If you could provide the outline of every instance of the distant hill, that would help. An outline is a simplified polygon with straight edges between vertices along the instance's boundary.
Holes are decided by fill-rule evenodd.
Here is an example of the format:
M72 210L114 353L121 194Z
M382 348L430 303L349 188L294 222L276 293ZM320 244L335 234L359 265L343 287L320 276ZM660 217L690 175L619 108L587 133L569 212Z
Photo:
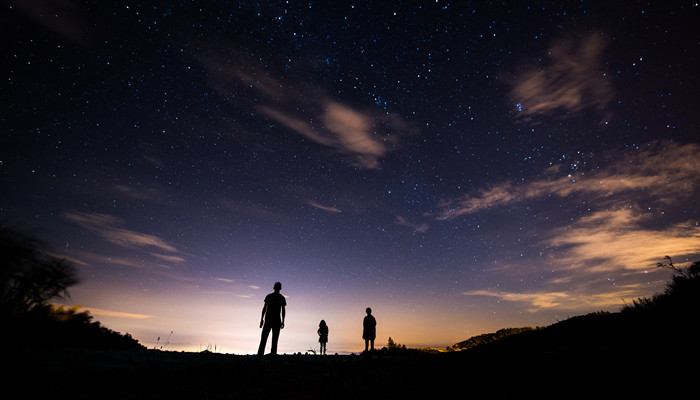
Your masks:
M518 354L524 357L536 357L540 355L561 355L589 357L599 356L658 361L668 357L670 351L698 353L699 345L695 334L700 308L700 261L687 267L677 268L670 263L659 266L674 269L674 275L664 291L649 298L641 298L622 308L619 313L597 312L571 318L543 328L519 328L503 329L491 334L480 335L453 345L457 349L463 349L476 353L496 355L505 353Z
M452 346L453 349L464 350L474 348L478 346L496 341L505 338L505 337L544 328L522 327L524 328L503 328L494 333L480 334L482 335L475 336L467 340L457 343Z

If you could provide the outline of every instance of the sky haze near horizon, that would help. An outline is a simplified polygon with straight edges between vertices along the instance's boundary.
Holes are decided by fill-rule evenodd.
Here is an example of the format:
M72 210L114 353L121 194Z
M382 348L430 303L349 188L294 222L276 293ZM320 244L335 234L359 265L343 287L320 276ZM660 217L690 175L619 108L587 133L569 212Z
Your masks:
M700 260L700 163L697 156L700 145L700 35L695 27L700 9L697 2L498 2L234 2L101 3L88 1L3 2L6 78L3 82L3 135L0 144L0 219L50 242L54 253L75 263L81 280L64 304L82 306L108 328L130 334L146 346L197 351L212 346L223 352L252 355L257 350L262 301L278 280L287 299L287 321L280 337L279 352L303 352L318 346L316 332L321 318L330 325L328 353L361 351L364 308L371 307L378 323L378 348L390 338L411 347L442 347L505 327L542 326L591 311L617 311L624 304L662 290L670 275L654 266L668 255L678 265Z

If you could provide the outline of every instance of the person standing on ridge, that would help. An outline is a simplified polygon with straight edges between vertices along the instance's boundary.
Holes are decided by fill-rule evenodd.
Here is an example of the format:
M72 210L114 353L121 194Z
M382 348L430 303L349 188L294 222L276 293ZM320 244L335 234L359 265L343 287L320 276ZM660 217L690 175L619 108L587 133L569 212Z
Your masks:
M374 351L374 341L376 337L376 320L371 314L372 310L367 306L366 311L367 315L363 318L363 334L362 336L365 341L365 352L369 349Z
M268 336L271 330L272 332L271 350L270 355L277 355L277 346L280 330L284 328L284 324L286 313L286 298L280 293L281 287L281 282L276 282L273 287L274 292L267 295L264 301L264 305L262 311L260 323L260 327L262 328L261 339L258 351L258 356L263 356Z

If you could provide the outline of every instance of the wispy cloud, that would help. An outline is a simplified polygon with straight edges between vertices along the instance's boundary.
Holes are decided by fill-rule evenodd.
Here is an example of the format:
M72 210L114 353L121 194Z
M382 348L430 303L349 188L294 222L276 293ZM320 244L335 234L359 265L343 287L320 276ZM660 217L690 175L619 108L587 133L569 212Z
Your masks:
M605 118L609 117L608 105L614 100L614 93L610 79L606 74L603 68L604 36L598 33L590 33L577 37L567 37L556 43L548 50L547 57L536 64L525 68L513 82L511 93L518 111L518 118L523 119L535 116L563 116L589 109L598 110Z
M396 114L373 109L355 107L326 95L322 87L299 83L286 84L266 73L252 72L266 69L250 61L250 65L234 66L220 57L210 56L202 60L209 73L211 86L225 99L234 99L236 85L240 85L248 92L251 99L247 104L251 109L268 119L275 121L290 130L317 144L332 149L353 165L360 168L373 169L380 169L380 160L394 150L402 137L417 132L417 128ZM235 103L241 105L240 96Z
M338 208L333 206L329 206L323 205L313 200L311 200L307 202L307 204L315 208L332 213L339 213L342 211Z
M616 210L608 210L596 212L577 221L569 227L557 229L551 233L551 237L544 244L562 249L563 255L557 256L557 264L563 269L575 269L581 272L591 273L649 268L661 260L668 254L679 259L700 254L700 228L694 220L653 228L649 228L650 214L643 213L629 207L623 207Z
M170 261L157 256L157 253L148 253L156 259L154 260L144 256L145 254L137 254L121 255L105 254L96 252L80 251L70 250L69 260L79 265L87 267L104 266L116 266L145 269L164 272L170 270L173 264L178 264L184 262L185 258L180 258L176 257Z
M69 262L73 263L77 265L86 266L88 265L85 261L77 257L63 253L59 253L51 251L47 251L46 254L52 257L58 258L59 259L63 259Z
M400 216L396 216L394 222L399 225L408 227L414 231L416 232L423 233L427 232L430 226L428 223L421 223L423 224L416 223L412 223L406 220L404 217Z
M154 318L152 315L142 314L130 313L119 311L115 311L88 307L84 309L94 316L107 317L111 317L129 319L134 319L138 320Z
M315 114L301 113L271 106L258 106L257 110L310 140L318 144L334 149L348 158L353 165L369 169L376 169L380 167L379 160L392 151L400 136L410 133L411 127L396 115L388 114L377 114L367 111L363 112L336 101L324 100L320 99L314 108L322 110ZM315 124L315 120L321 123Z
M500 301L521 304L529 312L536 312L554 309L561 311L575 312L606 309L618 307L622 304L622 299L631 299L640 297L640 291L637 285L615 287L613 290L608 289L597 293L592 293L588 290L550 291L535 291L522 293L502 291L479 290L464 292L465 296L482 296L495 298Z
M140 201L145 201L155 203L163 203L163 198L167 197L160 193L151 186L147 188L135 188L130 186L124 185L113 185L110 189L118 193Z
M631 195L643 195L659 203L668 204L687 199L692 193L693 189L700 187L700 163L697 158L700 146L696 144L681 145L671 144L658 144L645 147L620 160L610 167L583 174L579 173L560 176L544 173L545 177L523 184L515 184L511 182L501 182L479 190L475 193L454 198L444 199L438 204L438 210L433 216L438 219L449 219L482 211L487 209L506 206L534 199L542 199L548 196L566 197L572 195L584 195L588 201L612 203L620 202Z
M97 234L109 242L122 247L129 248L153 248L168 253L179 253L175 247L160 237L127 229L120 227L122 223L119 218L106 214L89 213L72 211L63 213L63 217ZM159 258L170 257L163 255L159 255Z
M177 255L159 254L161 253L150 252L149 254L158 259L171 263L183 263L187 260L184 257Z

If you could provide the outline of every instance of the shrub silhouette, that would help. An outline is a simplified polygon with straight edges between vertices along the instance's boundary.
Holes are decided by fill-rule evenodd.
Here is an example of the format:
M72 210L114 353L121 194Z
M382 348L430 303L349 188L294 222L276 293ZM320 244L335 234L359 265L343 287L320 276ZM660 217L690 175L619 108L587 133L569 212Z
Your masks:
M71 262L49 255L45 243L20 231L4 226L0 226L0 316L6 318L25 313L36 307L45 305L50 299L68 297L67 288L79 282L74 267Z
M86 312L78 312L77 308L67 309L51 305L49 301L55 298L69 298L68 288L79 282L74 265L67 261L51 255L45 243L38 239L3 224L0 228L0 321L5 329L0 329L0 339L5 343L36 346L58 345L75 347L109 349L143 347L129 335L123 335L103 327Z
M128 334L123 334L109 329L94 321L87 311L79 311L79 306L68 308L51 305L36 306L21 318L16 319L20 324L21 337L14 339L18 343L35 347L58 346L89 349L145 349L142 345Z
M387 350L392 351L406 350L406 346L398 343L394 341L390 336L388 339L387 346Z
M667 263L658 263L656 267L671 269L673 273L671 280L666 286L664 291L656 294L651 298L641 298L634 300L632 304L624 306L620 311L624 314L647 314L651 316L664 314L663 315L676 317L684 315L690 317L700 306L700 261L697 261L686 267L678 267L674 265L670 257L666 256Z

